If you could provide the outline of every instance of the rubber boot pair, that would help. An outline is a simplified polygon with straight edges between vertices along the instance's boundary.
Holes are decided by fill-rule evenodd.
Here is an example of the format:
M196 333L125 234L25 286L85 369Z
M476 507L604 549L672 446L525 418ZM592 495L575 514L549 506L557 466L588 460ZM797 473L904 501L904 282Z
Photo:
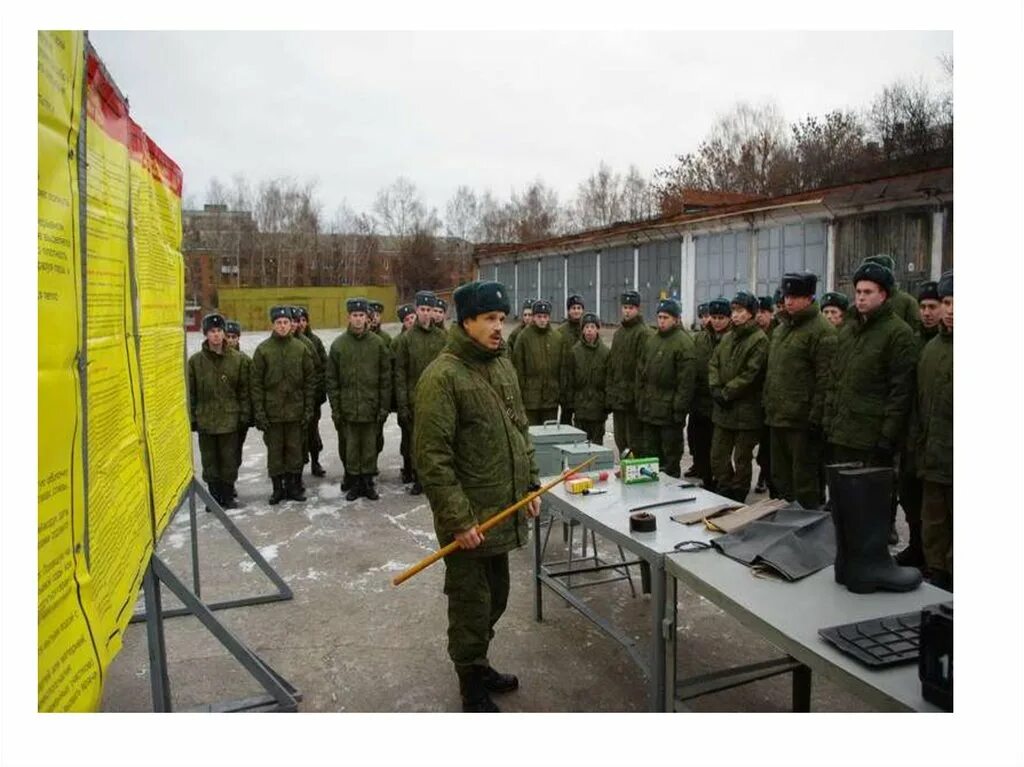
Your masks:
M228 509L237 508L237 504L233 501L232 488L232 484L219 480L209 480L207 484L208 491L215 501L224 509ZM207 505L206 511L211 511Z
M280 475L272 476L273 491L269 501L269 505L275 505L286 499L285 478L289 475L283 474Z
M357 500L360 496L373 501L379 500L379 495L374 485L373 475L354 475L352 485L346 495L346 500L351 501Z
M872 593L877 590L901 592L910 591L918 587L922 580L922 573L915 568L898 566L889 552L888 544L889 528L889 501L892 491L894 470L887 468L836 469L830 465L829 474L831 513L835 528L836 544L835 580L854 593Z
M491 698L490 693L502 694L516 690L519 686L516 675L499 673L492 668L475 665L458 672L461 699L463 712L480 713L489 713L500 712L500 710Z
M306 499L301 479L301 472L292 472L284 475L284 487L287 500L301 501L305 501Z

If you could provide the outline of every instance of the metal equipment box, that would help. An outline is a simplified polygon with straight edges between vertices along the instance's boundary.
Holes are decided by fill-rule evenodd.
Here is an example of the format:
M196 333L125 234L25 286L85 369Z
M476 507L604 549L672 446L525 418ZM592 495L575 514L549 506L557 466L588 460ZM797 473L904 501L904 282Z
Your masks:
M562 452L560 447L566 444L585 442L586 438L585 432L572 426L560 424L554 421L549 421L542 425L529 426L529 433L535 449L535 457L540 477L558 475L562 470Z
M595 461L586 468L585 472L614 469L613 451L609 448L590 442L577 442L557 445L562 454L562 470L576 466L594 456Z

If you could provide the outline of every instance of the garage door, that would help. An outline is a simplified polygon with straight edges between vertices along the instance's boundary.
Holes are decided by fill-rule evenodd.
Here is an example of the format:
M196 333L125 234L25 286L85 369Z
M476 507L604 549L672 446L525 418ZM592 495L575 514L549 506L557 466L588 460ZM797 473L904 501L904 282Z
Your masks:
M621 318L620 303L620 297L623 291L634 288L634 275L633 268L634 262L632 245L627 245L607 249L601 252L601 288L600 315L607 322L617 323Z
M757 295L772 295L780 283L783 273L809 271L817 275L819 279L818 295L824 292L826 257L826 226L824 221L816 221L757 230Z
M745 232L729 232L695 237L695 303L704 303L720 296L731 298L739 290L749 288L749 234Z

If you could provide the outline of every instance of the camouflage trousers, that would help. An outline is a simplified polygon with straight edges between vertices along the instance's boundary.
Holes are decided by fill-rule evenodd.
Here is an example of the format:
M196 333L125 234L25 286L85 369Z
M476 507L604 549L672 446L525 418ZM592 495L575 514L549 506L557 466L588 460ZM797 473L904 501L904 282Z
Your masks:
M796 501L806 509L817 509L824 501L821 480L822 444L809 429L771 427L771 475L777 496L790 501Z
M760 437L760 429L729 429L715 424L710 457L717 492L744 504L751 487L753 451Z
M487 657L490 642L494 635L494 627L506 608L510 589L509 561L507 553L481 557L458 551L445 558L444 592L448 601L448 653L458 673L473 665L490 666Z
M202 468L202 477L204 482L217 481L232 483L236 481L239 467L239 432L231 432L223 434L209 434L200 432L198 437Z
M613 430L616 447L620 455L628 448L633 452L634 456L641 450L642 432L641 423L635 410L614 410L613 415Z
M288 473L301 473L303 464L304 425L301 421L270 423L267 429L262 435L267 449L267 464L269 476L273 477Z
M374 475L378 474L377 463L378 453L377 446L378 422L353 423L347 421L342 424L344 435L344 466L347 473L355 475Z
M665 425L659 425L641 422L641 445L634 457L657 457L661 471L673 477L679 477L681 472L680 464L684 448L684 423L676 423Z

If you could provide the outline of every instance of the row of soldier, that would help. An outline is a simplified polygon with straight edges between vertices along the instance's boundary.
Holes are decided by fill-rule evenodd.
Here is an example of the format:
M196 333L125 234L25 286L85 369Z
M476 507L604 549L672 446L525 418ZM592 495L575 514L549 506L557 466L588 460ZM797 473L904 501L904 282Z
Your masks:
M198 433L203 477L213 498L227 509L236 506L236 483L248 428L258 428L267 447L267 468L273 487L270 504L287 500L305 501L302 468L308 463L314 476L326 475L318 459L324 446L319 431L322 405L329 403L344 471L341 487L347 499L380 499L375 484L378 457L383 448L383 426L390 412L397 412L401 430L402 482L411 483L413 495L423 492L412 465L411 446L415 387L424 369L443 348L447 334L445 326L446 301L429 291L418 292L414 304L399 306L400 334L393 338L380 328L383 304L356 297L347 301L348 327L328 348L313 331L305 307L277 306L270 309L271 336L259 344L251 358L239 349L241 325L214 312L202 320L203 347L187 361L191 428Z
M927 568L935 584L952 589L952 273L921 285L916 299L895 286L893 259L883 254L866 259L853 276L855 302L833 291L816 301L817 277L809 273L787 273L773 299L741 291L731 299L720 298L698 307L698 327L692 335L680 325L681 306L672 298L659 301L653 328L643 322L640 293L628 290L621 295L621 322L608 349L599 336L601 322L576 294L567 299L567 320L557 330L550 326L551 303L542 300L523 303L522 322L507 339L531 425L560 417L563 423L574 422L593 442L602 443L608 414L612 414L615 443L620 455L656 456L667 475L679 476L685 433L694 465L685 474L700 479L704 487L744 503L751 489L754 450L761 470L756 490L818 509L825 500L825 464L834 462L898 468L898 498L909 524L909 542L896 559L902 565ZM895 494L889 524L889 542L897 543Z

